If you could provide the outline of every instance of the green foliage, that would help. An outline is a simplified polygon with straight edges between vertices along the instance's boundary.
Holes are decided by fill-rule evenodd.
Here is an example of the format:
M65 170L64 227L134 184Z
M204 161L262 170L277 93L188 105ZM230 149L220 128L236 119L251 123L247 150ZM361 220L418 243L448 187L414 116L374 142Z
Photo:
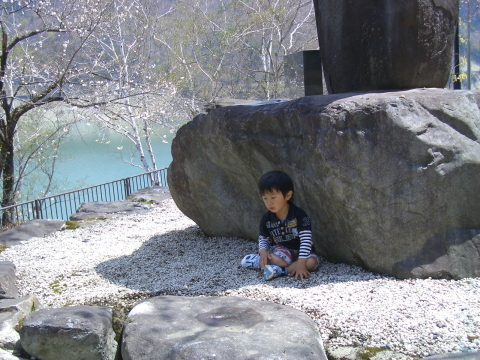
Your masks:
M62 294L66 287L66 285L61 283L61 282L63 279L63 275L61 275L55 280L51 283L49 285L52 290L55 294Z
M145 199L141 198L132 198L128 200L131 202L137 202L143 204L149 205L153 205L158 204L158 202L154 200L152 200L146 201Z
M22 317L14 327L14 330L18 333L20 333L20 331L25 321L26 317Z
M19 333L23 325L26 318L26 316L22 318L18 321L18 322L14 327L15 331L17 331ZM31 313L35 311L36 311L35 303L32 300L32 305L30 309L30 311Z
M118 304L116 304L113 308L112 320L112 324L115 335L115 339L119 344L121 340L121 337L124 325L129 313L132 309L133 307L132 305L126 306Z
M65 221L65 226L61 229L64 230L71 230L78 229L80 227L80 223L79 221L75 221L67 220L69 221Z
M385 349L373 347L366 347L364 351L360 352L359 357L360 355L360 359L364 360L368 360L374 357L379 353L385 351Z

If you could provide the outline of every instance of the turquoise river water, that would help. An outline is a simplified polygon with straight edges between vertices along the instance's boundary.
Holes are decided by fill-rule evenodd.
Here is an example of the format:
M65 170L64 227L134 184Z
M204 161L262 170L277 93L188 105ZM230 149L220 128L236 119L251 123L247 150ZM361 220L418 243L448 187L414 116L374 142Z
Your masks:
M54 176L56 187L48 194L51 195L108 182L142 174L144 170L127 163L131 161L138 165L140 161L133 144L122 136L112 131L102 132L93 125L81 124L77 129L72 130L60 148ZM152 138L152 145L158 169L168 167L172 160L171 151L171 143L174 136L167 127L156 131L157 135ZM44 196L42 192L44 185L41 180L33 192L29 193L28 200ZM148 149L144 148L145 154Z

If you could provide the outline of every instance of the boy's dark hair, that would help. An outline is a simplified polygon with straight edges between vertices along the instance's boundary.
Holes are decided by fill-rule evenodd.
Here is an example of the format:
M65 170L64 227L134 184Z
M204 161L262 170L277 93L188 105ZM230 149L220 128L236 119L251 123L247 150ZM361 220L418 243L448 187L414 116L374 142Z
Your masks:
M284 198L289 191L294 191L294 185L292 180L289 175L282 171L271 171L264 174L260 179L258 185L259 191L262 196L265 192L270 192L274 190L281 192L283 194ZM288 201L291 202L292 198Z

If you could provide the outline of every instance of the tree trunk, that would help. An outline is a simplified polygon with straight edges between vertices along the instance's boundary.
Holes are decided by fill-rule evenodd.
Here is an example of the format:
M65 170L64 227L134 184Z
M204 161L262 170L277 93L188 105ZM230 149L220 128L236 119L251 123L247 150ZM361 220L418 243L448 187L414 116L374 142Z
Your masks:
M2 155L5 159L2 176L3 180L3 190L2 207L10 206L14 204L14 177L15 173L14 164L14 151L13 142L7 140L2 146ZM14 221L11 211L4 211L2 217L2 225L5 225Z

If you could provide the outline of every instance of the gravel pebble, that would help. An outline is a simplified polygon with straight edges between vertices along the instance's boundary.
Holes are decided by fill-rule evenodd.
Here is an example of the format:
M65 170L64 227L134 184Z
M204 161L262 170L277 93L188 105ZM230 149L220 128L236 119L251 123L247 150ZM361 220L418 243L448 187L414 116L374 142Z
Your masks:
M0 259L13 261L17 268L19 294L34 294L45 307L86 304L117 305L131 306L140 299L156 295L207 296L238 296L288 305L309 315L316 323L325 343L334 348L338 346L364 346L385 348L413 356L426 356L439 353L480 351L480 279L446 280L401 280L365 271L359 267L322 261L322 265L309 279L301 281L288 277L278 278L268 282L263 281L260 272L239 267L243 255L256 252L256 242L238 238L210 238L205 236L194 222L182 214L170 198L147 214L122 216L89 227L57 232L44 238L35 238L1 252Z

